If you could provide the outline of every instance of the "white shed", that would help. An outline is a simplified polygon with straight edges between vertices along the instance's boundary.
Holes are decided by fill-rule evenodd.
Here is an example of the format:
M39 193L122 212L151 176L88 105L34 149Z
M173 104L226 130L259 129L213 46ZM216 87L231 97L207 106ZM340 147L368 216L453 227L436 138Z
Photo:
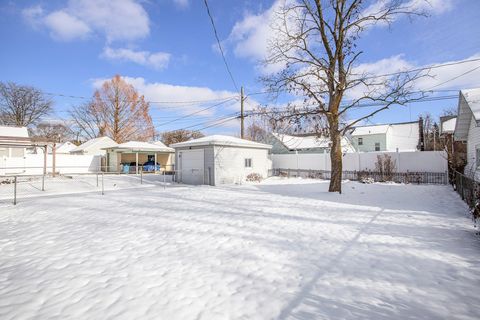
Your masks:
M272 146L230 136L218 135L210 136L171 145L175 150L176 157L177 181L186 184L202 184L213 185L243 183L249 174L254 173L266 178L271 167L271 161L269 158L269 151Z

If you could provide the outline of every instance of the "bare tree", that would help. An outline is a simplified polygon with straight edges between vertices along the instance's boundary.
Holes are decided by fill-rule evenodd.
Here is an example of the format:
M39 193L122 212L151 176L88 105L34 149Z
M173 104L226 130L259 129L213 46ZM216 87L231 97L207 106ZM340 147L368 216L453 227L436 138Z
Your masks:
M95 91L92 101L90 103L74 108L70 114L73 121L83 136L87 137L108 136L118 143L133 140L147 141L154 137L155 132L151 117L149 113L149 104L145 101L144 97L137 92L133 86L127 83L117 74L115 77L108 81L104 82L101 88Z
M63 121L43 121L38 124L33 131L33 137L52 142L56 142L56 143L68 141L72 137L72 132L67 124Z
M181 129L177 130L164 132L161 135L161 139L166 145L170 145L176 143L187 141L199 138L204 137L204 134L199 131L194 130L190 130Z
M399 15L417 15L413 6L415 2L395 0L377 2L381 5L366 7L367 0L304 0L292 1L286 0L276 14L276 18L272 25L275 36L269 43L269 54L265 62L265 66L273 66L281 70L262 79L273 94L287 92L301 98L299 102L290 103L287 108L270 113L275 120L301 124L309 117L314 122L326 121L326 126L312 126L320 131L314 135L324 134L325 128L331 140L331 154L332 171L329 192L341 192L342 162L341 137L358 123L396 104L404 104L415 99L420 99L422 94L412 95L414 82L423 74L406 72L380 76L370 74L359 68L358 60L362 53L357 47L358 38L371 25L379 23L391 23ZM361 114L352 121L346 122L346 113L354 109Z
M52 109L52 101L44 96L44 94L39 90L33 87L19 85L13 82L5 83L0 83L0 124L16 126L31 126L36 124L45 116L51 113Z

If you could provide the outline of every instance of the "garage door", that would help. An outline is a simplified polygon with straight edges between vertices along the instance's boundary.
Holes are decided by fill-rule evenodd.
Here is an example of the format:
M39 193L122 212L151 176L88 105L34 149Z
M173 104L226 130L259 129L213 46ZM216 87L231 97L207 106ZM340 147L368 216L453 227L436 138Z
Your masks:
M187 150L179 152L180 172L180 182L187 184L204 184L204 149L197 149L195 150Z

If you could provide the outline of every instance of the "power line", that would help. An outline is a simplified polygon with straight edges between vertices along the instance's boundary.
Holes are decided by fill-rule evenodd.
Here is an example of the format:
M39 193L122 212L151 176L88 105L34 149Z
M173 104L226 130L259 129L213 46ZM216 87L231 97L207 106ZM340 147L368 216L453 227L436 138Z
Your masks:
M191 116L202 112L213 108L226 103L233 100L233 98L228 100L227 100L202 109L192 113L185 115L169 121L159 124L156 126L158 127L175 122L182 119L187 118Z
M184 130L200 126L205 125L212 123L230 118L238 118L238 112L236 112L222 117L212 120L202 122L178 129L179 130ZM202 130L200 129L199 129L197 130Z
M217 31L214 21L214 20L210 11L209 6L207 0L203 0L209 17L213 28L214 34L218 45L219 51L220 49L221 54L224 64L233 84L237 92L239 91L238 87L235 81L226 59L225 56Z
M473 62L480 61L480 58L474 58L476 59L471 59L454 62L434 65L402 71L377 75L374 75L359 79L355 80L364 80L377 78L396 75L400 74L409 73L440 68L443 67L456 65ZM277 92L287 92L290 90L284 89L280 89L278 90L269 90L250 93L247 96L266 94ZM458 90L437 90L438 92L445 91L460 91ZM476 68L465 74L467 74L476 70ZM450 79L448 82L455 80L456 79ZM431 90L423 90L426 91L433 91ZM463 74L458 77L465 75ZM438 87L436 86L431 88Z
M229 99L238 98L238 95L230 95L232 96L228 96L221 98L212 99L198 100L176 101L157 101L145 100L145 102L152 104L183 104L187 105L192 104L196 104L214 102L227 100ZM80 99L85 99L89 100L93 97L78 96L59 93L45 92L43 92L44 94L52 96L57 96L69 98ZM178 107L161 107L164 108L180 108Z

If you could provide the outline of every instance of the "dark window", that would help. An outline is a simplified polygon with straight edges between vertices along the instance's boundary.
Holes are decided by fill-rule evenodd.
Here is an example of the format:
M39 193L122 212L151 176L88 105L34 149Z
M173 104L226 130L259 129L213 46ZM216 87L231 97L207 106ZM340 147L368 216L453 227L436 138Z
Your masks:
M245 167L249 168L252 167L252 159L250 158L246 158L245 161Z
M376 142L378 143L375 143L375 151L380 151L380 143Z
M358 138L358 145L363 145L363 138Z
M476 153L476 166L477 168L480 167L480 145L478 148L477 146Z

